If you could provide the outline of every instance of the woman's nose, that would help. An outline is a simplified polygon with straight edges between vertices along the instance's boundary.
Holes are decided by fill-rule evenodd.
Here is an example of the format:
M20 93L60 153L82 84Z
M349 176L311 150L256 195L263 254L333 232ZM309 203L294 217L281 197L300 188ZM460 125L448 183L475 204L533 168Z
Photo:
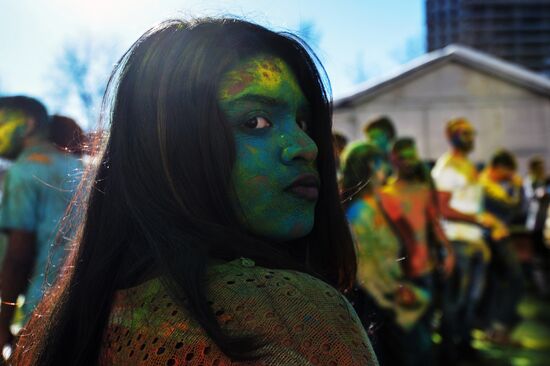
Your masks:
M285 145L282 150L282 159L284 163L288 164L293 162L296 160L302 160L307 162L311 162L315 161L317 157L318 151L317 145L315 143L305 132L301 132L301 136L294 138L289 138L284 135L280 137L285 140Z

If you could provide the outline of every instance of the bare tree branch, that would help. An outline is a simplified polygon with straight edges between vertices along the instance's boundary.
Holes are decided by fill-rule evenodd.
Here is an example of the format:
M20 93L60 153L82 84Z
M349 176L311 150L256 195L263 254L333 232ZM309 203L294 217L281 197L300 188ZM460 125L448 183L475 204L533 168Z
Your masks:
M319 48L320 43L322 36L320 32L317 28L314 21L310 20L301 20L298 25L298 28L296 32L299 37L306 41L311 48L315 50Z
M58 57L56 65L56 72L54 76L55 87L54 98L58 108L75 99L87 121L84 125L93 128L97 123L101 101L109 75L116 58L115 46L104 43L94 43L90 38L80 38L78 42L68 42Z
M424 54L426 51L425 37L422 35L416 35L406 39L403 45L396 49L391 52L392 58L401 64L406 63Z

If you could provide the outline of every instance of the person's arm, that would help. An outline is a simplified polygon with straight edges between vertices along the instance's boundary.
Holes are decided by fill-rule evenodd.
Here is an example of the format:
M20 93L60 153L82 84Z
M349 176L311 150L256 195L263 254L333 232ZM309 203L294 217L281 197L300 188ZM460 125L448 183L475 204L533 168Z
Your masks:
M491 235L494 240L499 240L509 235L509 233L505 224L495 216L487 212L483 212L475 215L462 213L450 207L451 193L444 191L438 191L439 212L444 219L451 221L465 222L477 225L483 228L491 230Z
M493 215L486 212L478 214L466 214L454 209L450 206L450 201L452 196L450 192L442 191L438 191L438 197L439 211L442 217L446 220L464 222L474 224L485 228L492 229L502 223Z
M451 201L453 192L461 188L465 183L465 176L456 169L449 167L446 168L440 169L436 172L432 171L432 176L434 184L434 188L436 189L439 214L445 219L449 221L455 221L473 224L489 228L493 223L491 218L484 215L466 214L451 207Z
M0 294L1 298L0 313L0 348L6 344L10 343L13 337L10 331L10 326L12 322L15 309L15 304L19 295L25 292L33 267L35 258L35 234L31 232L20 230L11 230L9 234L8 244L0 275L1 285L2 283Z
M441 225L440 220L440 213L435 201L431 201L427 208L427 213L428 221L436 240L436 243L441 246L445 251L445 256L441 264L446 276L450 276L454 270L455 262L455 255L453 247L448 240Z
M457 221L470 223L480 225L480 224L476 215L466 214L463 213L454 209L450 206L450 202L452 197L452 193L447 191L438 191L438 197L439 211L442 216L447 220L452 221Z

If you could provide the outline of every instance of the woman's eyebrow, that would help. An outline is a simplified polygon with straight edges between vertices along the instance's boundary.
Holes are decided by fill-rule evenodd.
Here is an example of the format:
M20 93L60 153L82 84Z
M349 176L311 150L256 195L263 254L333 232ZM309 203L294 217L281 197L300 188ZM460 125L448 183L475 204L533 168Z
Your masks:
M258 94L245 94L232 100L232 102L247 102L252 103L265 104L271 106L278 106L287 104L287 102L282 99L272 97Z

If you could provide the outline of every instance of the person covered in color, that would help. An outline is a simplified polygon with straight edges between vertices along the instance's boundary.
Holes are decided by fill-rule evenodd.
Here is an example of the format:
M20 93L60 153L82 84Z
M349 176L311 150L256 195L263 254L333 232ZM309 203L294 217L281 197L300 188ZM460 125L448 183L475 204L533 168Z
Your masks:
M0 207L0 227L8 236L8 245L0 274L1 282L0 295L2 299L0 310L0 347L10 343L13 338L10 327L14 319L15 304L19 295L24 295L23 315L26 320L42 297L45 288L53 283L65 256L68 241L63 239L56 241L56 233L60 227L62 219L76 189L82 169L81 161L76 157L59 151L48 137L53 126L44 107L38 100L23 96L0 97L0 156L14 161L5 176L3 198Z
M39 306L16 347L14 363L29 365L376 365L377 361L359 318L341 292L353 285L356 267L352 238L339 201L331 136L330 101L312 54L298 39L242 20L205 18L191 21L168 20L147 31L124 55L111 80L110 131L88 193L86 213L61 282Z
M446 126L446 136L451 148L438 159L431 173L438 192L440 211L445 220L443 227L447 238L453 245L457 261L456 280L451 282L458 283L457 289L449 289L445 301L442 320L443 352L446 362L455 362L460 358L476 358L476 352L471 346L471 334L476 310L481 298L485 282L485 271L490 259L490 250L484 238L484 230L489 230L492 237L498 240L509 235L505 225L483 209L483 189L479 182L477 170L468 157L474 148L475 131L471 123L466 118L457 118L449 121Z
M409 228L407 237L400 236L406 229L398 231L390 221L380 201L380 174L384 160L384 153L373 146L362 141L349 144L343 154L343 171L342 188L348 220L354 236L358 261L357 288L354 294L354 302L365 328L372 329L373 343L381 365L429 365L432 358L430 332L423 320L431 302L431 293L407 278L406 273L402 265L402 242L412 237L412 230ZM396 211L401 209L398 201L392 201ZM387 199L386 206L390 205L391 198Z
M517 161L513 154L506 150L498 150L491 158L489 165L480 174L479 179L484 191L484 208L503 222L508 225L521 213L524 195L522 178L517 173Z
M486 290L486 297L487 305L485 311L489 338L495 342L507 344L515 341L511 337L512 330L520 321L517 307L522 298L524 285L521 264L515 250L513 241L508 238L500 240L495 240L488 238L492 254L488 275L488 284ZM521 214L523 194L523 185L521 177L517 173L517 163L515 158L509 151L501 150L495 153L491 159L489 165L480 175L480 182L484 191L484 206L486 210L497 217L507 225L511 224L515 218Z
M392 167L390 161L390 155L391 149L396 138L396 131L392 120L387 116L382 115L373 117L366 123L363 129L363 132L367 142L378 148L384 155L387 163L384 165L384 169L380 170L379 174L383 176L382 184L385 184L387 180L392 174Z
M454 251L447 239L440 224L441 215L439 211L438 198L426 168L419 157L415 142L410 138L400 138L395 141L391 154L391 158L394 174L383 188L381 192L381 201L393 223L403 220L411 227L413 239L405 246L403 263L407 278L431 294L432 299L438 297L437 291L439 283L449 278L453 272L455 260ZM432 301L430 310L422 319L425 338L431 341L432 317L436 301ZM398 209L387 204L390 200L398 202Z
M453 250L445 235L441 226L437 194L430 184L429 173L419 157L415 142L410 138L400 138L394 143L391 153L391 161L395 174L382 189L382 203L389 197L400 203L399 211L388 210L389 217L394 221L398 220L400 216L404 216L414 232L414 244L406 249L406 256L405 261L408 277L421 282L427 281L426 287L431 287L432 274L439 264L446 277L451 275L454 265L454 257ZM439 259L430 254L434 252L441 252L443 260L437 263Z
M396 131L392 120L387 116L382 115L371 118L365 125L363 130L366 140L371 144L376 147L389 157L390 152L396 137Z

